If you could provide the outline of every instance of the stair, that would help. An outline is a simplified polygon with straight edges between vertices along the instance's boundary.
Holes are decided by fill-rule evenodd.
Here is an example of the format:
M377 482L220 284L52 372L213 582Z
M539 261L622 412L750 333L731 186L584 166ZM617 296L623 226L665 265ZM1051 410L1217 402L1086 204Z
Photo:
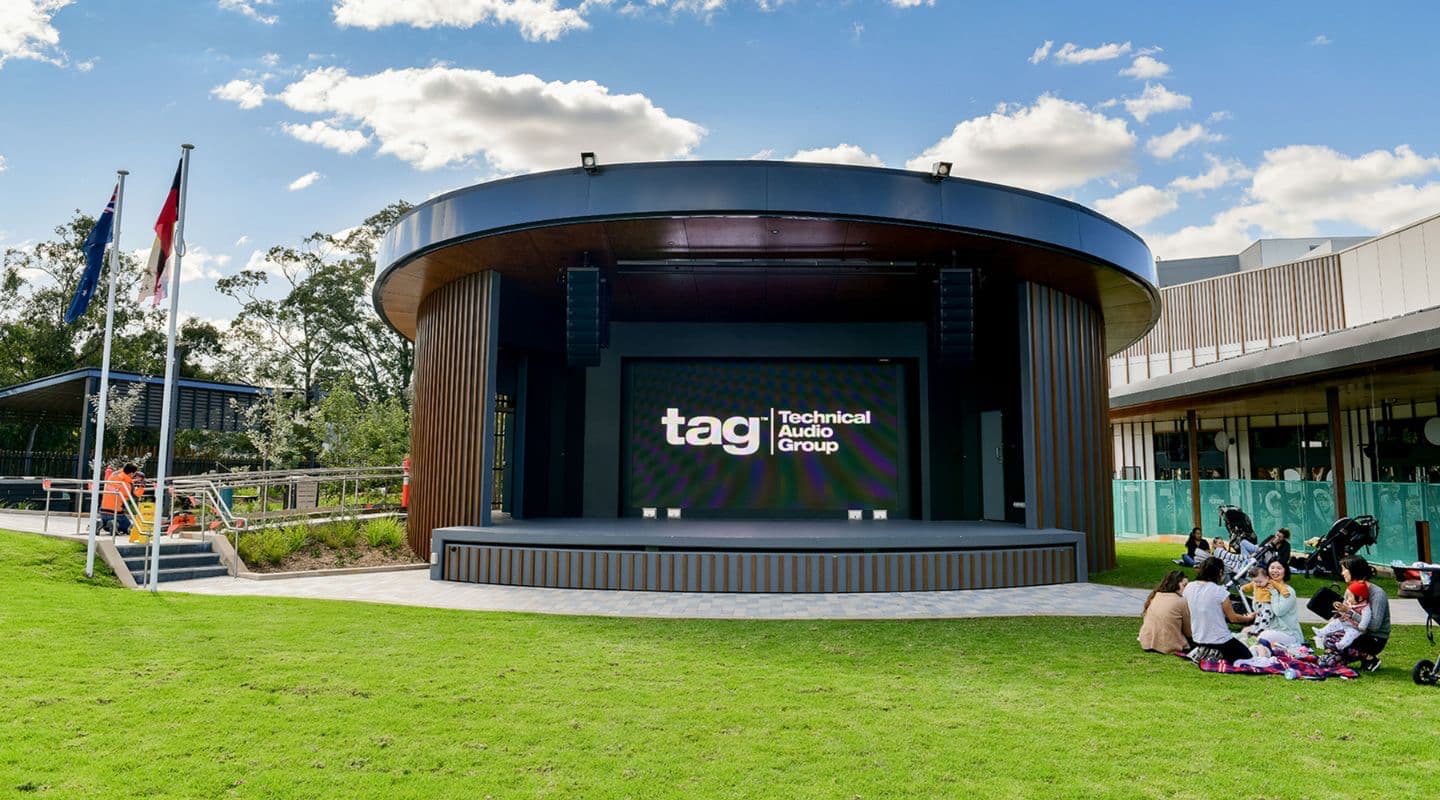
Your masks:
M229 575L228 569L220 563L218 554L214 552L210 542L174 541L161 541L158 576L159 582L167 582ZM149 544L125 544L117 545L117 549L138 585L146 585L148 573Z

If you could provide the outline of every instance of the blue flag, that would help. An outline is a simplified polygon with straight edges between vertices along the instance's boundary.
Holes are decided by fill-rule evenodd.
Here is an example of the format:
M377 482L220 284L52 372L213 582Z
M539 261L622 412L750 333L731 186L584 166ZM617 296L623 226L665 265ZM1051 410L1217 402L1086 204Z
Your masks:
M110 242L118 191L118 185L108 204L83 243L86 265L64 318L66 324L72 324L85 313L93 296L100 277L106 245Z

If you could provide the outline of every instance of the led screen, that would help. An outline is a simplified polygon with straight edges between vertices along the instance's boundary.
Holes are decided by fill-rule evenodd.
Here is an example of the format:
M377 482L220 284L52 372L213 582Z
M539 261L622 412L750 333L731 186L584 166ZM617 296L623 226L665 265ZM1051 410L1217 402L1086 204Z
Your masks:
M682 509L689 516L812 516L852 509L883 509L893 514L904 514L905 436L903 412L903 366L897 363L833 362L707 361L627 361L625 367L627 386L627 493L630 512L646 507Z

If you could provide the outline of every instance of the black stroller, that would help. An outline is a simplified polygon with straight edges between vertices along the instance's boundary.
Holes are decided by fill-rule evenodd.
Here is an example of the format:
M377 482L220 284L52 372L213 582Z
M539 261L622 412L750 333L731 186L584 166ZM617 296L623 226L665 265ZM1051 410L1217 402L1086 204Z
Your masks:
M1301 567L1310 576L1328 576L1340 577L1340 562L1345 558L1356 554L1362 549L1374 545L1378 537L1378 522L1373 516L1366 515L1353 518L1343 517L1336 521L1328 532L1318 540L1313 550L1305 559Z
M1257 538L1250 518L1243 510L1236 506L1228 505L1221 505L1218 509L1221 524L1225 527L1231 537L1229 542L1231 551L1239 553L1239 543L1243 540L1257 545Z
M1426 629L1427 637L1432 645L1436 642L1430 626L1440 618L1440 568L1430 567L1400 567L1396 566L1395 570L1400 596L1416 599L1427 614ZM1412 679L1416 685L1436 685L1440 680L1440 670L1434 661L1423 659L1415 664L1412 670Z

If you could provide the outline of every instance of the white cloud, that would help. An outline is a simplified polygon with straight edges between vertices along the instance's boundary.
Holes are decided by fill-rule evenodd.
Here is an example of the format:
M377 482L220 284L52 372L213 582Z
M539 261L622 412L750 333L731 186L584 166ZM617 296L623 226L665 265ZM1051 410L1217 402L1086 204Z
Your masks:
M1332 40L1324 34L1319 34L1308 43L1313 46L1325 46L1331 44Z
M1042 45L1034 50L1028 60L1032 64L1038 64L1046 59L1049 55L1052 47L1054 43L1053 40L1045 40Z
M929 171L934 161L952 161L954 175L1011 184L1045 192L1077 187L1097 178L1123 171L1130 166L1136 138L1123 119L1109 117L1078 103L1044 94L1032 106L1000 105L993 113L958 123L952 132L906 163L911 170Z
M520 172L572 166L581 150L597 150L603 164L687 157L708 131L699 125L667 114L642 94L611 94L608 88L593 81L546 82L531 74L503 76L487 71L432 66L353 76L340 68L317 68L286 88L279 97L287 105L300 112L333 115L369 129L379 143L379 152L401 159L424 171L482 156L498 172Z
M1171 212L1178 208L1178 201L1174 192L1161 189L1151 185L1139 185L1126 190L1112 197L1097 200L1095 205L1100 212L1131 228L1140 228L1155 219Z
M234 102L242 109L250 110L259 107L267 97L265 89L260 83L239 79L234 79L223 85L212 88L210 94L220 99Z
M1210 166L1206 172L1195 176L1180 176L1171 181L1170 187L1182 192L1198 193L1216 189L1228 184L1248 178L1252 175L1251 171L1237 160L1226 161L1207 153L1206 158Z
M2 155L0 155L0 172L4 172L8 168L8 164L6 158Z
M1145 80L1159 78L1167 75L1170 71L1169 65L1156 59L1149 55L1140 55L1134 59L1129 67L1120 70L1119 75Z
M257 22L267 25L273 25L278 21L278 16L265 14L258 10L260 6L273 6L275 0L218 0L218 6L222 9L237 12Z
M583 30L589 27L579 8L559 8L554 0L423 0L338 0L333 7L334 20L340 27L359 27L372 30L393 25L408 25L420 28L448 27L469 28L482 23L515 24L528 41L552 41L573 30Z
M859 165L864 166L884 167L884 161L877 156L866 152L859 146L843 143L833 147L802 149L788 157L786 161Z
M1209 224L1190 226L1173 233L1146 237L1157 257L1172 258L1235 252L1258 237L1294 237L1319 235L1325 225L1346 225L1377 233L1423 218L1440 208L1440 181L1416 182L1420 179L1440 173L1440 156L1425 157L1402 145L1391 151L1377 150L1353 158L1321 145L1292 145L1265 152L1263 161L1255 170L1242 203L1216 214Z
M1160 84L1147 84L1141 96L1123 99L1123 104L1127 111L1139 121L1143 123L1151 116L1161 113L1189 108L1192 100L1189 96L1170 91Z
M237 248L245 245L249 243L250 239L247 235L242 234L235 242L233 246Z
M347 155L357 152L370 144L370 137L360 131L334 127L322 121L314 121L307 124L282 123L282 129L289 135L301 141L319 145Z
M66 54L59 46L60 38L59 33L52 23L54 15L69 4L72 0L4 0L0 5L0 68L9 59L37 60L60 66L66 63Z
M1206 130L1203 125L1196 123L1188 126L1177 126L1168 133L1153 137L1146 142L1146 151L1159 159L1171 159L1182 149L1197 142L1221 142L1225 137Z
M280 58L279 54L271 52L273 53L266 53L260 58L261 62L264 66L272 68L277 66L279 64Z
M297 178L288 185L288 191L293 192L303 190L313 185L323 177L318 171L311 171Z
M1053 57L1056 62L1064 64L1082 64L1110 60L1121 57L1129 53L1132 48L1130 42L1121 43L1107 43L1091 48L1081 48L1073 43L1067 42L1054 52Z
M1214 123L1231 119L1233 115L1229 110L1220 110L1210 113L1207 117L1207 122Z
M266 250L256 250L252 251L243 268L244 271L257 271L279 276L283 274L283 268L279 263L270 259Z
M100 59L98 56L75 63L75 69L82 73L88 73L93 70L93 69Z
M935 0L887 0L891 6L899 8L911 8L918 7L922 5L931 6L935 6Z

